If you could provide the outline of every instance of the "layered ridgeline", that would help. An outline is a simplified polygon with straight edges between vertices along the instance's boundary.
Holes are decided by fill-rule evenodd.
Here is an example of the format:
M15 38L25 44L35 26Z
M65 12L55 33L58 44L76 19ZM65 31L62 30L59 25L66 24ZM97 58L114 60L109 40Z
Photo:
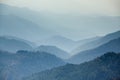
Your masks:
M26 8L20 8L13 6L6 5L4 4L0 4L0 13L1 17L0 18L0 23L2 18L2 20L5 20L1 23L0 30L0 34L14 36L21 37L25 39L34 40L41 40L44 36L46 39L46 36L51 35L53 36L53 34L60 35L65 35L65 34L63 30L67 30L69 29L63 27L71 27L71 30L74 29L75 26L79 27L80 26L88 27L89 26L91 28L98 29L100 28L101 30L101 26L108 27L118 26L118 30L119 28L120 17L116 16L117 17L105 16L97 16L95 17L90 15L86 16L78 16L62 15L57 15L50 13L46 14L41 12L37 12L30 10ZM65 45L58 44L57 48L58 47L69 51L72 51L72 49L74 49L73 44L77 42L72 42L68 40L68 41L61 43ZM85 47L81 47L78 49L78 53L79 52L81 48L81 50L87 50L87 48ZM82 32L78 30L77 29L76 36L80 37L79 36L79 32ZM79 43L79 41L77 41L78 43L74 45L76 49L76 45ZM3 23L3 30L1 27ZM56 30L56 25L59 28L57 29ZM82 41L80 41L80 44L81 46ZM73 52L75 51L76 52L77 50L74 50ZM34 27L31 26L33 25ZM41 44L44 45L46 44ZM52 45L55 46L57 45ZM31 37L32 35L32 39ZM69 45L68 43L69 41ZM16 25L17 24L19 25ZM38 26L40 27L37 27ZM46 29L43 29L44 28ZM57 32L54 32L55 31ZM61 34L58 34L59 33Z
M46 39L45 39L38 41L38 44L47 45L57 46L57 47L62 49L68 52L72 51L76 45L76 41L74 41L65 37L58 35L54 36L52 36Z
M15 15L10 14L8 15L0 15L0 25L1 23L0 28L0 35L4 35L15 36L25 39L33 41L35 37L35 39L36 41L39 37L42 38L48 34L49 32L49 30L45 29L44 28L44 27L39 26L36 24L30 21L23 18L19 17ZM45 35L40 35L43 34ZM31 37L32 35L32 39Z
M110 41L109 42L102 45L96 48L89 50L84 51L77 54L71 57L68 61L71 63L77 64L87 61L91 60L97 57L102 55L103 54L107 52L120 52L120 38L116 39L114 39Z
M0 80L19 80L23 77L28 76L33 74L31 73L34 73L39 72L44 70L49 69L60 66L65 65L65 62L59 58L55 56L50 54L51 53L42 52L38 52L22 51L18 51L18 52L13 54L13 53L6 52L2 51L0 51Z
M36 51L47 52L57 56L58 57L63 58L61 59L66 59L70 57L70 54L67 52L59 48L58 48L55 46L42 45L35 49Z
M74 51L73 50L77 48L79 46L87 43L98 39L101 37L95 37L81 40L75 41L65 37L58 35L55 36L49 37L49 38L38 41L38 44L47 45L57 46L57 47L62 49L66 51L72 53L70 54L74 54L76 50ZM72 50L73 52L71 52Z
M91 41L87 42L82 45L81 45L71 52L73 52L75 54L79 53L79 52L91 49L95 48L104 44L114 39L116 39L120 37L120 31L115 32L111 33L110 33L102 37L97 38Z
M0 37L5 37L9 39L13 39L24 42L27 44L28 44L32 47L35 48L36 46L36 44L35 43L25 39L14 36L11 36L5 35Z
M0 36L3 35L15 36L29 40L34 41L36 41L36 43L39 45L49 45L56 46L64 50L69 52L73 50L75 48L77 48L75 47L83 41L78 42L80 41L74 41L65 37L61 36L57 35L59 36L54 36L51 34L49 34L53 32L51 32L47 29L44 29L43 25L42 27L30 21L23 18L19 17L15 15L0 15L0 25L1 23L0 30ZM51 36L49 39L48 36ZM31 37L32 35L32 39ZM37 41L35 40L39 40ZM43 34L45 35L42 35Z
M17 38L13 37L15 38L11 37L5 36L0 36L0 50L8 51L11 52L15 52L19 50L31 50L32 48L32 44L31 46L32 42L30 45L30 42L22 39Z
M83 16L84 15L80 16L76 15L77 16L73 15L65 15L67 14L63 15L65 14L59 15L61 14L56 15L51 13L37 12L30 10L26 8L20 8L16 7L3 4L0 4L0 9L1 13L0 14L10 14L18 16L26 19L38 24L38 25L49 27L49 26L54 27L58 26L59 27L66 27L64 26L74 28L75 26L79 27L80 26L88 27L89 26L90 28L94 28L97 29L95 28L101 29L101 26L108 27L108 28L112 26L112 27L114 26L116 26L114 27L119 26L120 18L119 16L91 16L93 15Z
M31 42L27 40L22 39L17 37L9 36L0 36L0 50L11 52L15 52L14 53L19 50L24 50L35 51L46 52L54 55L63 59L68 59L70 56L71 55L67 52L55 46L45 45L38 46L34 44L36 43Z
M49 70L44 71L39 73L34 74L31 76L25 78L22 80L119 80L120 78L120 54L112 53L106 53L108 54L104 54L104 55L93 60L88 62L83 63L79 65L68 64L64 66L56 68Z

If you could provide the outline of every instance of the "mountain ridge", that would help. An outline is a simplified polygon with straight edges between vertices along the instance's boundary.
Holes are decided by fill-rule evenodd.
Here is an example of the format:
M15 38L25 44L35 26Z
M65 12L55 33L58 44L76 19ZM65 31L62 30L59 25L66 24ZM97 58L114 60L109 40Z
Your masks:
M69 58L70 54L67 52L55 46L46 45L42 45L38 47L34 50L39 51L41 51L50 53L56 55L58 57L63 58L61 59L65 59Z
M22 79L25 80L112 80L117 79L119 80L120 78L120 73L119 73L120 71L119 66L120 68L119 62L120 64L120 53L109 52L91 61L83 63L78 65L72 64L67 64L67 65L56 68L49 70L48 70L34 74L31 76L24 78Z
M120 38L116 38L118 39L114 39L110 41L109 42L102 45L93 49L87 50L79 53L71 57L68 61L76 64L77 62L77 64L83 62L88 61L97 57L103 54L103 53L110 52L116 52L116 53L120 52Z
M82 51L89 50L89 49L93 49L102 45L110 41L111 40L116 39L120 37L120 30L110 33L108 33L108 34L102 37L100 37L100 38L89 42L82 45L77 48L76 47L75 53L76 51L76 54Z
M31 50L32 48L32 46L27 43L23 41L14 39L15 38L10 38L2 36L0 36L0 49L3 50L10 52L15 52L22 49L25 50Z
M28 51L21 50L19 51L15 52L17 53L12 53L12 54L8 52L2 51L0 51L0 80L5 80L5 77L8 80L21 80L21 78L29 75L33 75L31 74L34 73L48 69L50 69L56 67L61 66L66 64L63 60L57 57L56 56L49 53L44 52L40 52L36 51L38 52ZM12 71L12 75L11 73Z

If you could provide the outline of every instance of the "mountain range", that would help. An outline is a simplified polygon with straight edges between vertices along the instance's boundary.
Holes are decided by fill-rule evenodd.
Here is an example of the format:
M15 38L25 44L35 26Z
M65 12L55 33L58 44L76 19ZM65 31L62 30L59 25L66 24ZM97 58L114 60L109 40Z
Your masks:
M1 13L0 14L3 15L13 15L18 17L29 21L39 26L40 27L45 28L46 35L53 35L53 34L65 36L69 35L69 33L73 33L73 31L77 32L76 33L75 37L76 36L80 39L81 39L80 36L82 34L78 34L83 31L84 31L84 29L78 30L73 30L77 27L82 26L86 27L86 29L89 25L90 28L94 28L91 30L101 29L101 26L106 28L113 27L113 26L119 29L120 29L119 26L120 17L118 16L94 16L90 15L86 16L70 15L62 15L64 14L57 15L50 13L39 12L30 10L31 9L17 7L3 4L0 4L0 9ZM39 33L39 37L35 37L34 39L38 41L39 40L41 40L41 36L43 36L43 35ZM29 40L31 40L30 36L29 35L26 37L29 37ZM41 31L39 32L42 32L42 29L37 29ZM25 35L22 36L22 37L27 38L25 37L24 37ZM33 38L35 36L34 34ZM70 28L72 29L67 29ZM47 28L47 32L46 30ZM66 32L67 30L67 34ZM12 34L11 36L13 36ZM44 35L45 37L45 34Z
M118 16L95 16L91 15L85 16L72 15L48 13L34 11L27 8L22 8L0 3L0 80L120 80L120 29L119 25L120 21L120 17ZM98 37L87 38L89 39L83 39L83 37L90 37L93 35ZM106 32L105 33L104 29L109 29L110 26L112 28ZM107 35L99 36L96 35L101 35L107 33L109 33ZM112 27L115 31L116 29L119 31L113 32ZM100 31L98 30L101 29ZM107 32L112 32L110 33ZM79 40L76 39L81 39Z
M78 65L72 64L67 64L67 65L56 68L49 70L44 71L42 72L36 73L31 76L25 78L22 80L119 80L120 78L120 53L118 54L111 52L113 53L107 53L103 55L102 56L95 59L91 61L83 63Z
M61 59L66 59L70 57L70 54L67 52L55 46L47 45L39 45L41 46L34 45L36 44L27 40L22 39L17 37L9 36L0 36L0 50L11 52L15 52L14 53L20 50L24 50L35 51L46 52L57 56L58 57L63 58Z
M120 52L120 38L116 38L118 39L114 39L100 46L93 49L87 50L79 53L71 57L69 60L70 63L78 64L84 62L91 60L97 57L102 55L103 54L107 52Z
M86 43L82 45L81 45L74 50L73 49L74 53L75 54L82 52L80 51L90 50L88 49L93 49L102 45L114 39L116 39L120 37L120 31L115 31L117 32L110 33L104 36L98 38L92 41Z
M101 38L102 37L94 37L80 40L75 41L65 37L58 35L54 36L52 36L46 39L44 39L40 41L38 41L38 44L44 45L48 45L57 46L58 48L62 48L61 49L66 51L73 55L76 54L76 51L80 51L80 49L77 50L76 48L78 48L78 47L83 45L89 42L91 42Z
M26 76L31 75L34 73L48 69L49 69L59 66L65 65L65 62L61 59L49 53L43 52L33 52L21 50L22 51L19 51L15 53L11 53L3 51L0 51L0 80L21 80L21 78Z

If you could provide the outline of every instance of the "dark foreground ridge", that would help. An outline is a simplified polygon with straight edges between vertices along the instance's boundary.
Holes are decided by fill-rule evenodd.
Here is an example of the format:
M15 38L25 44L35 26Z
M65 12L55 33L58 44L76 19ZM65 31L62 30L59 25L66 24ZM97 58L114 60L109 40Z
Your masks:
M32 76L22 79L25 80L120 80L120 52L119 54L112 52L108 52L110 53L107 53L103 55L102 56L95 59L91 61L83 63L79 65L68 64L64 66L52 69L53 70L49 70L34 74Z

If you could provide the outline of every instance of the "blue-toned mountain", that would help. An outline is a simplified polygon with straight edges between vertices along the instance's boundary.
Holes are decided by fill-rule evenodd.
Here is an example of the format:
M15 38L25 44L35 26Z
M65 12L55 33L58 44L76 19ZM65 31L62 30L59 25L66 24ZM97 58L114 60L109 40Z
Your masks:
M4 51L0 51L0 80L19 80L23 77L31 75L34 73L39 72L44 70L49 69L60 66L65 65L65 62L61 59L55 56L50 54L51 53L41 52L34 52L26 51L20 50L22 51L18 51L18 52L13 54L13 53L6 52Z
M102 55L103 54L107 52L120 52L120 38L116 38L118 39L114 39L96 48L84 51L77 54L73 56L69 59L69 62L77 64L87 61L91 60L97 57Z
M22 80L119 80L120 78L120 52L119 54L113 53L108 53L104 54L103 52L104 56L103 54L102 56L95 59L91 61L83 63L78 65L72 64L68 64L64 66L56 68L49 70L48 70L34 74L31 76L25 78Z

